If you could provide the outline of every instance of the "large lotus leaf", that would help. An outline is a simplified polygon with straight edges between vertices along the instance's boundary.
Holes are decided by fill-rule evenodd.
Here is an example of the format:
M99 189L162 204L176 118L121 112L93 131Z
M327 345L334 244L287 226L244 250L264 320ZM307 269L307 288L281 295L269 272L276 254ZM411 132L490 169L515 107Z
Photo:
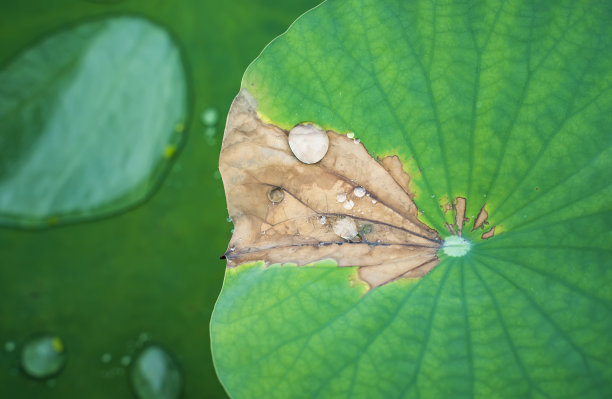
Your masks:
M184 70L178 49L167 32L144 19L132 17L120 17L82 24L47 38L25 50L0 71L0 116L2 123L0 130L0 222L27 226L93 216L118 210L143 199L155 185L179 143L186 116L187 92Z
M271 125L280 136L298 123L312 122L338 134L353 132L374 158L397 154L410 178L410 187L420 220L435 230L447 245L462 235L458 251L448 246L438 250L439 263L421 279L400 278L376 287L361 281L358 268L343 265L342 258L303 266L251 262L240 265L230 263L211 323L213 357L221 380L232 397L569 397L610 397L612 393L612 291L611 255L612 226L612 90L612 9L603 1L524 2L337 1L329 0L299 19L284 35L272 42L248 69L241 84L257 101L257 117ZM357 251L368 242L343 242ZM223 176L226 188L235 182L234 174ZM309 189L298 200L310 205ZM226 192L231 212L235 192ZM226 256L245 250L231 247ZM258 141L252 152L263 151ZM283 262L301 262L288 256ZM281 147L263 149L271 154ZM246 242L235 235L232 242ZM259 174L257 161L251 170Z

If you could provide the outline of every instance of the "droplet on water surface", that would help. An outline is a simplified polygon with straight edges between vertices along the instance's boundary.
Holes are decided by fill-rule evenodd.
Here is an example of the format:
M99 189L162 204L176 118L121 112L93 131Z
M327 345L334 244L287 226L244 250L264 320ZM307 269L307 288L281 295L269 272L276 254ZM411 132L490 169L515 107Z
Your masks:
M64 345L62 341L59 337L52 335L45 335L31 339L24 345L21 355L21 365L24 371L30 376L36 378L47 378L56 374L62 369L66 361L66 355Z
M175 399L179 397L181 393L183 384L183 377L175 360L164 349L157 345L151 345L142 350L132 363L130 378L133 389L139 399Z
M217 109L210 107L205 109L201 115L201 120L204 125L208 127L211 127L217 124L219 116L218 113Z
M8 341L4 344L4 348L6 352L12 352L16 349L16 345L14 341Z

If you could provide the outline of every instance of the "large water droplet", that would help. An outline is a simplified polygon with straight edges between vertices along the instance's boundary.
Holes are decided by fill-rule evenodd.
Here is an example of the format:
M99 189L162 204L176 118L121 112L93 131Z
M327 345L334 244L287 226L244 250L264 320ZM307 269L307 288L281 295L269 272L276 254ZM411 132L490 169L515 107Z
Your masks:
M51 335L46 335L30 339L24 346L21 355L21 365L24 371L29 375L35 378L47 378L58 373L64 365L66 361L66 357L64 345L62 341L59 337Z
M461 257L468 253L471 246L470 242L464 238L456 235L453 235L446 238L442 246L442 251L447 255L453 257Z
M183 382L183 378L177 364L174 360L164 349L157 345L152 345L145 348L134 360L132 364L130 379L134 390L137 396L141 399L174 399L179 397L182 390Z
M300 124L291 129L288 140L289 141L289 145L294 155L302 162L308 164L318 163L324 157L328 150L329 146L329 139L326 132L321 128L312 124Z
M355 237L358 233L356 224L353 219L347 217L343 217L345 218L340 218L334 223L333 228L334 233L343 238L349 240Z

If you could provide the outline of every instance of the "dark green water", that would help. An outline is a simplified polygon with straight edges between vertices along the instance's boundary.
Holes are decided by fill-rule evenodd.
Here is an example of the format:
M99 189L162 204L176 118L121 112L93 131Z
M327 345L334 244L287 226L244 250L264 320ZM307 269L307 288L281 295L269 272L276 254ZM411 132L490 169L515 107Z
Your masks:
M257 0L208 1L198 0L168 1L154 0L132 1L67 1L33 0L20 2L2 0L0 4L0 63L4 64L31 43L68 25L106 14L139 13L158 23L172 33L185 53L193 98L187 142L158 191L145 203L120 215L99 220L35 231L0 228L0 398L132 398L126 370L120 363L121 356L134 355L139 339L159 343L170 350L184 371L184 398L224 397L225 393L216 378L209 348L209 317L221 287L225 264L218 258L225 250L232 225L228 223L222 184L216 172L224 118L234 95L238 92L243 71L269 41L285 30L294 19L318 2L305 0L288 2ZM28 337L45 331L61 336L67 348L68 360L62 372L50 381L36 381L28 378L18 368L19 350ZM218 137L214 143L205 137L200 115L207 106L219 109ZM9 353L4 347L6 342L14 342L17 348ZM111 354L110 363L101 362L104 354Z

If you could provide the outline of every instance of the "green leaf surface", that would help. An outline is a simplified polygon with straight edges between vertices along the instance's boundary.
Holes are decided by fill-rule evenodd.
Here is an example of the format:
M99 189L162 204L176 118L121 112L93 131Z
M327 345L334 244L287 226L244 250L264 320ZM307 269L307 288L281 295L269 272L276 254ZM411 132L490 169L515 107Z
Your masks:
M120 17L82 24L49 37L27 49L0 71L0 118L2 125L0 136L0 221L6 224L31 225L45 224L49 220L83 218L116 211L143 199L156 184L181 140L187 109L187 83L179 51L167 32L142 18Z
M469 252L460 258L439 253L440 264L421 280L401 280L367 291L357 281L356 269L330 265L269 267L260 262L227 270L225 283L211 321L213 355L220 379L232 397L326 397L333 398L412 397L583 397L600 398L612 396L612 289L612 200L612 30L612 10L605 1L528 2L328 1L297 20L288 32L270 44L248 69L241 84L257 98L260 117L285 129L307 120L339 132L353 132L373 155L399 154L410 177L421 219L445 238L451 235L444 226L456 217L445 206L459 197L466 198L468 223L462 235L472 242ZM488 227L496 226L495 235L485 241L482 229L469 231L483 206L488 213Z

